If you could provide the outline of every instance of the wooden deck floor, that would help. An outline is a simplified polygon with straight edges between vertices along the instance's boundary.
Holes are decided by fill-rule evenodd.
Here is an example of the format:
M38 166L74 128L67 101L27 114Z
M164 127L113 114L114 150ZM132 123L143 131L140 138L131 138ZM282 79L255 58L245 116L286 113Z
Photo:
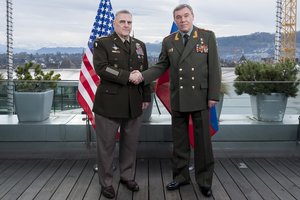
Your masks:
M92 167L95 160L0 160L0 199L24 199L28 200L35 199L55 199L59 200L68 199L74 200L79 199L106 199L100 195L100 187L98 181L98 176L93 172ZM274 200L278 199L287 200L291 200L300 199L300 158L291 158L227 159L216 159L215 170L213 184L213 196L209 199L224 200L238 200L251 199L255 200L266 199ZM115 179L114 186L117 192L116 199L123 200L158 200L162 199L173 200L187 200L208 199L203 197L194 181L192 170L191 173L193 184L182 187L177 191L166 191L165 186L171 179L171 161L167 159L163 160L139 159L137 165L136 179L140 186L140 191L135 193L130 192L122 185L118 184L118 170L115 171Z

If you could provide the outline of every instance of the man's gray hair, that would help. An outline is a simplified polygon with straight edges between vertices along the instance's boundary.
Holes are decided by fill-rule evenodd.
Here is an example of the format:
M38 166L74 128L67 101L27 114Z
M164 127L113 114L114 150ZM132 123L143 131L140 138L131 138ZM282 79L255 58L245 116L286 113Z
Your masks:
M173 16L175 19L175 12L180 10L184 8L188 8L191 12L193 16L194 15L193 10L191 6L187 4L181 4L176 7L175 8L173 11Z
M121 10L117 12L116 11L115 17L116 17L120 14L128 14L132 16L132 13L130 11L126 10Z

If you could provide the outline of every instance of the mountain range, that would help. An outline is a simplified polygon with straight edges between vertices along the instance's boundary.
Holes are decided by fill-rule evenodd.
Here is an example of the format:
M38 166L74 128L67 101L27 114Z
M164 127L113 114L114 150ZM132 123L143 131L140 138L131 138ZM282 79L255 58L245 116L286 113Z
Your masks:
M246 58L254 60L269 57L273 57L274 53L274 42L275 38L274 34L263 32L258 32L247 35L237 36L221 37L217 38L219 53L220 57L223 59L235 60L240 58L243 54ZM49 48L45 47L37 50L32 50L15 48L13 53L17 53L24 52L34 54L54 54L58 52L63 53L67 53L71 54L78 53L83 53L84 49L83 47L63 47ZM148 55L156 57L159 55L161 48L161 43L146 43ZM300 57L300 30L297 33L297 57ZM6 53L6 46L0 44L0 53Z
M82 53L84 52L84 48L82 47L50 47L52 48L46 47L41 48L36 50L32 50L23 48L14 48L14 53L20 53L25 52L31 54L54 54L58 52L62 53L73 54L78 53ZM6 46L0 44L0 54L5 53L6 53Z

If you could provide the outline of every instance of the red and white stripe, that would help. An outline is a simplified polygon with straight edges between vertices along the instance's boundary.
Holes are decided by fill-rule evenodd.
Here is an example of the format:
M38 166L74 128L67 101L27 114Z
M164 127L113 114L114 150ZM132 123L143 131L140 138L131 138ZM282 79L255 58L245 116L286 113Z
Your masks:
M95 127L94 116L94 115L92 111L96 90L100 80L94 69L93 64L93 55L89 48L87 48L83 58L83 63L82 61L79 80L78 88L77 97L78 102L83 109L86 113L94 128Z

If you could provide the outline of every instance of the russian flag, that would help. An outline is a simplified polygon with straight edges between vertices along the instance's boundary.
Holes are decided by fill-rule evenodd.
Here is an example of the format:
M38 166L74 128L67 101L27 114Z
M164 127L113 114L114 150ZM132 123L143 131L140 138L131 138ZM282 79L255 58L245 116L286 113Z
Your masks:
M169 81L169 70L167 70L157 81L155 90L157 96L168 111L170 113L171 113L170 100ZM211 107L209 114L210 122L210 133L212 137L218 130L218 122L217 115L215 107ZM191 146L194 147L194 139L193 126L192 121L190 116L189 125L189 137ZM171 33L178 31L178 29L175 23L173 22L170 34Z

